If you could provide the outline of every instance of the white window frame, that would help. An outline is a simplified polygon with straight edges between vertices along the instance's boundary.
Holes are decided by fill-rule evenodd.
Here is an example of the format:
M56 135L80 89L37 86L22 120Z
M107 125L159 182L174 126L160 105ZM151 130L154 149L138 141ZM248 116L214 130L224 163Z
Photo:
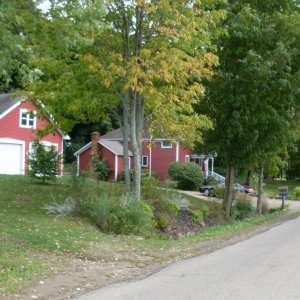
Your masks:
M173 148L173 144L169 141L166 140L162 141L161 142L161 148L168 149L169 149ZM165 143L169 143L167 146L163 144Z
M148 167L149 165L149 157L145 155L146 156L142 156L142 162L141 163L142 167ZM144 162L144 158L145 158L147 163L145 165Z
M190 162L190 155L185 155L185 162Z
M36 127L36 113L37 112L26 109L20 109L19 122L19 127L24 128L31 128L35 129ZM22 117L25 112L26 116L26 125L22 124L23 117L22 119ZM33 125L29 125L29 123L32 119L30 118L31 114L32 113L34 117L33 118Z

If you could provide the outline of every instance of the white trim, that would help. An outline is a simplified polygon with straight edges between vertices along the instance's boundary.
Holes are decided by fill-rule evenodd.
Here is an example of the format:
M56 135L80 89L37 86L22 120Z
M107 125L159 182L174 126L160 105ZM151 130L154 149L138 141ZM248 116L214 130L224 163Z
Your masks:
M20 163L20 175L25 175L25 141L9 138L0 138L0 144L14 144L21 145L22 147Z
M86 150L89 149L92 143L93 142L90 142L87 144L76 152L75 151L74 156L77 156Z
M63 159L64 151L64 138L62 135L61 144L61 150L60 154L61 156L60 165L61 169L60 172L60 176L63 176L64 163Z
M118 155L115 155L115 174L114 178L115 176L115 181L117 181L118 171Z
M119 154L117 153L110 148L106 146L108 145L104 145L101 141L99 143L104 147L114 154L117 155Z
M166 140L162 140L161 143L161 148L166 149L172 149L173 147L173 145L170 141ZM166 142L170 143L170 146L164 146L163 143Z
M152 173L152 148L150 143L149 152L149 174L151 177Z
M12 111L16 108L21 104L21 101L18 101L18 102L14 104L14 105L10 107L0 115L0 119L1 119Z
M142 167L148 167L149 165L149 159L148 155L142 155L141 164ZM145 164L143 164L143 159L146 158L147 159L147 163Z
M176 146L176 162L180 161L179 160L179 144L177 141Z
M190 162L190 155L185 155L185 162Z
M21 108L19 114L19 127L22 128L31 128L36 129L36 111L28 110L30 109ZM23 125L22 122L22 116L25 112L26 116L26 125ZM32 113L34 117L33 118L33 125L29 125L30 117L31 113Z
M77 176L81 175L80 174L80 155L78 155L77 158Z

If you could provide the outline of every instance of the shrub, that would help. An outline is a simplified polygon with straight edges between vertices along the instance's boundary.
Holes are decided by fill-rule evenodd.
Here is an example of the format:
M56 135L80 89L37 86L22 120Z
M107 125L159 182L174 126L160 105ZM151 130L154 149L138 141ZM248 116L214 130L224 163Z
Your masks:
M109 175L110 170L107 165L104 159L99 155L94 159L93 163L94 165L94 171L96 172L98 180L107 180L107 179Z
M94 197L80 203L82 214L91 219L99 226L100 230L107 233L124 234L148 234L152 229L152 225L153 213L151 207L147 204L145 202L139 201L132 197L127 197L122 200L110 197L104 194L102 196Z
M216 184L217 182L217 180L212 176L208 176L203 182L204 185L212 184Z
M204 216L202 210L196 210L192 211L192 219L195 221L201 223L199 222L203 222L203 220Z
M251 198L245 194L243 193L237 193L236 198L232 211L232 216L240 220L247 218L251 215L254 210L254 209L251 203Z
M141 172L141 180L143 183L143 180L150 177L151 178L155 178L153 179L159 180L159 178L158 174L153 171L151 171L151 177L149 174L149 170L145 169L142 169ZM121 181L125 181L125 176L124 171L122 171L119 176L119 180ZM133 181L134 175L134 170L130 170L130 177L131 181Z
M33 178L41 180L43 183L47 180L53 180L58 173L58 164L61 158L56 149L53 145L47 146L43 144L37 140L32 143L32 148L28 162L29 166L29 176Z
M262 206L262 214L266 214L269 213L269 207L268 203L266 199L263 199Z
M203 180L203 176L201 170L197 164L193 163L182 163L174 162L169 165L168 171L171 178L177 181L177 186L179 189L188 190L197 190Z
M223 187L216 187L213 191L214 196L218 198L222 199L224 198L225 188Z
M300 187L296 187L295 189L294 187L294 196L296 199L300 199Z
M43 206L43 210L44 208L48 214L50 214L58 216L71 215L75 214L76 210L76 202L72 197L68 197L62 204L59 204L55 202L50 204L46 204Z

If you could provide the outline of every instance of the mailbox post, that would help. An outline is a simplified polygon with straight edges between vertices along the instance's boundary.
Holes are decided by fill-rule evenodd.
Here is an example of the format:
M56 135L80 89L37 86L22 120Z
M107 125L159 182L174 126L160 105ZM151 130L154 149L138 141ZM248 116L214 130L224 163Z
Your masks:
M279 196L281 196L282 204L281 209L284 209L284 204L285 198L288 194L288 186L281 186L278 188L279 192Z

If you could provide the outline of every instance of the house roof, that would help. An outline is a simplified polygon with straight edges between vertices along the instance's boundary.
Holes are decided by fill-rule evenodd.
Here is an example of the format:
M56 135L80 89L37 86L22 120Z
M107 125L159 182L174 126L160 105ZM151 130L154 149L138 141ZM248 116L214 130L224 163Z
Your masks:
M112 131L100 137L100 139L106 140L110 140L123 141L123 132L121 128L119 128L117 129ZM150 138L151 138L149 134L144 132L143 136L143 140L150 140ZM165 138L154 138L154 140L159 141L166 140Z
M101 139L97 142L101 145L110 151L114 154L119 156L123 156L123 144L118 141L104 140L106 139L99 138ZM90 142L76 152L75 151L74 155L77 156L85 151L91 147L92 143L93 142ZM132 151L130 150L128 150L128 154L129 156L133 156Z
M9 94L0 94L0 116L10 109L12 107L20 102L20 98L16 97L15 96L14 98L12 93L7 93Z
M0 94L0 119L3 117L16 107L21 104L22 99L19 97L14 97L14 94L12 93L7 93L5 94ZM70 140L70 136L64 133L59 129L57 129L60 134L62 135L65 140ZM51 116L48 119L52 122L54 122L53 117L52 119Z
M100 144L112 152L117 155L123 156L124 152L123 151L123 146L120 142L116 141L107 140L100 138ZM128 152L129 156L133 156L132 151L128 150Z

